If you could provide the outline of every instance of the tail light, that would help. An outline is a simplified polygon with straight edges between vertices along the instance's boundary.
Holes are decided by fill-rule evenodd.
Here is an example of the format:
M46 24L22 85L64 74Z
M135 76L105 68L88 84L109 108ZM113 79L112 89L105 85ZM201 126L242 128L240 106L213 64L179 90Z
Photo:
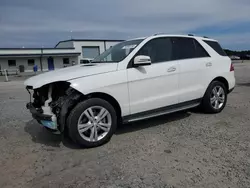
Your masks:
M234 67L233 63L231 63L230 70L230 72L234 71Z

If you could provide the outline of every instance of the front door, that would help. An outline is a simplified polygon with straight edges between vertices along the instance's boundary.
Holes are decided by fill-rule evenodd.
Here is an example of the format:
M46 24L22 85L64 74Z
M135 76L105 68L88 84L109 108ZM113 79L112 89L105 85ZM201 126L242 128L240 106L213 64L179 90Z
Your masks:
M54 61L52 57L49 57L48 60L48 68L49 72L50 70L54 70Z
M145 55L150 56L152 64L147 66L134 67L127 69L128 78L128 82L130 102L130 113L132 114L141 112L145 112L150 110L172 105L178 103L178 74L179 70L178 65L178 61L172 61L172 43L170 38L157 38L151 40L142 47L136 55Z

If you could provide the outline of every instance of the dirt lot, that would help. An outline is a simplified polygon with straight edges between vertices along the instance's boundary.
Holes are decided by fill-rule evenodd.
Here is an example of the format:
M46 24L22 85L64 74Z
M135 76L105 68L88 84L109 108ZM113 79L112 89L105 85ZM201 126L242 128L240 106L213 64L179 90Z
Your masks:
M167 188L174 187L217 187L222 188L227 187L250 187L250 64L236 64L237 87L229 97L227 106L222 113L214 115L208 115L196 112L181 112L144 121L120 126L110 142L103 146L92 149L83 149L79 148L67 139L59 135L52 135L34 121L29 113L25 108L25 104L28 100L28 95L20 81L13 81L8 83L0 82L0 187L54 187L89 187L93 188L100 187L116 188L129 187L163 187Z

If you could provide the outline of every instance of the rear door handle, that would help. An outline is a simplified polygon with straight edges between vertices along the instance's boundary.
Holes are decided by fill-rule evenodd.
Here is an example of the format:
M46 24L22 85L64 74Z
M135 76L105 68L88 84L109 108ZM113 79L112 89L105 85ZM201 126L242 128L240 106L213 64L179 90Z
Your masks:
M176 71L176 67L171 67L166 71L168 72L172 72Z
M207 64L206 62L206 67L211 67L212 65L211 61L210 63L209 61Z

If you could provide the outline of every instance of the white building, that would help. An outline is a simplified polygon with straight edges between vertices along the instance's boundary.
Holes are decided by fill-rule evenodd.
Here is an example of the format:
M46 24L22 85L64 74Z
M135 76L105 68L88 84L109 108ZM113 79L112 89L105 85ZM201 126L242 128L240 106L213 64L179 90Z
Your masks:
M81 60L85 58L93 58L121 41L122 40L94 40L86 39L88 40L80 39L74 39L70 40L61 41L53 48L0 48L0 71L3 71L5 68L9 73L14 72L14 73L18 70L20 70L20 66L23 66L25 72L29 72L33 71L34 64L38 66L38 71L45 71L57 69L76 64L80 64Z

